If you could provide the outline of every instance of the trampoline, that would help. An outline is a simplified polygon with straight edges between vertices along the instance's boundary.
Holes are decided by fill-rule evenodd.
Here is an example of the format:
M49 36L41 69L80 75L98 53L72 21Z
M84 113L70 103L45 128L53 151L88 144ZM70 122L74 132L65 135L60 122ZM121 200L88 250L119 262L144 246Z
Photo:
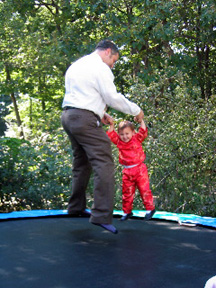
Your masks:
M200 223L203 218L198 216L181 215L166 213L166 218L162 212L157 212L151 221L142 221L142 212L134 213L135 217L124 222L119 221L121 213L115 211L113 222L120 232L116 235L108 232L99 227L89 223L88 218L75 217L69 217L65 211L28 211L26 212L16 212L5 214L0 214L0 287L5 288L142 288L203 288L207 280L216 274L216 219L212 218L205 219L210 225ZM199 218L199 224L195 218Z

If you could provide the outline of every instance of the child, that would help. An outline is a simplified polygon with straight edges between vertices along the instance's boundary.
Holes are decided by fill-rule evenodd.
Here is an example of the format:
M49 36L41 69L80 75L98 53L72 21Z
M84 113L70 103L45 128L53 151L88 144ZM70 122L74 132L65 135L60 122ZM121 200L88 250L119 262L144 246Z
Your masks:
M134 127L132 123L128 121L124 121L119 124L118 131L118 135L114 129L114 123L110 123L110 127L107 134L112 142L118 147L119 151L119 163L123 165L122 192L122 202L124 215L122 216L121 221L125 221L133 215L132 210L133 201L135 193L136 187L138 188L144 205L147 211L144 220L150 220L155 212L155 206L154 206L152 193L150 189L147 167L143 162L146 157L141 144L147 136L147 127L142 119L138 133L135 132Z

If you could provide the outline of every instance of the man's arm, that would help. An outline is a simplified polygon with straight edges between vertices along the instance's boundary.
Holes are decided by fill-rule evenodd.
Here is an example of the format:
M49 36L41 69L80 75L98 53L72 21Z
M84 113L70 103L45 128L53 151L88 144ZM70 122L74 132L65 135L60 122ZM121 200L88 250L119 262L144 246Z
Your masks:
M123 94L117 92L116 85L115 87L114 80L114 76L112 73L111 69L104 63L99 68L96 76L97 90L102 98L106 105L115 109L116 110L121 112L125 114L129 114L133 116L135 116L139 115L141 110L139 106L125 97Z

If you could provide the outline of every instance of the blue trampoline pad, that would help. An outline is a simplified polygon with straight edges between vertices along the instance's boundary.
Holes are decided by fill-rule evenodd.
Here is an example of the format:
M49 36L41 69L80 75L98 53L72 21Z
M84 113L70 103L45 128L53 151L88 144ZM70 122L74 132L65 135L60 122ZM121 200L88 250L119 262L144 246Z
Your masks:
M181 225L194 226L198 225L205 226L211 228L216 228L216 218L208 217L204 217L196 215L190 214L180 214L163 211L156 211L156 212L153 217L154 220L166 220L178 222ZM0 213L0 220L6 220L20 218L28 218L58 216L67 216L67 210L32 210L30 211L16 211L9 213ZM146 211L136 210L133 211L133 216L138 218L142 218L146 215ZM118 217L122 215L123 213L122 211L114 210L114 211L113 215Z

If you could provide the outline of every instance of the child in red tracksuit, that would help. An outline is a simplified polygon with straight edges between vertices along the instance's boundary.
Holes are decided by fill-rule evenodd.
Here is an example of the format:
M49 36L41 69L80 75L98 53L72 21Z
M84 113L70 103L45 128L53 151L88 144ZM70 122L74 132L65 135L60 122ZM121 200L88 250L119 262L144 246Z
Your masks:
M155 206L154 206L152 193L150 189L148 173L146 165L143 162L146 157L144 152L142 148L142 143L147 136L148 131L146 125L142 119L138 133L135 132L134 127L132 123L128 121L124 121L119 124L118 131L118 135L114 129L114 123L110 125L110 129L106 132L112 142L116 145L119 150L119 163L123 165L122 192L122 203L124 215L122 216L121 221L125 221L133 215L132 210L133 201L135 193L136 187L137 187L139 191L144 205L147 211L144 220L150 220L155 212Z

